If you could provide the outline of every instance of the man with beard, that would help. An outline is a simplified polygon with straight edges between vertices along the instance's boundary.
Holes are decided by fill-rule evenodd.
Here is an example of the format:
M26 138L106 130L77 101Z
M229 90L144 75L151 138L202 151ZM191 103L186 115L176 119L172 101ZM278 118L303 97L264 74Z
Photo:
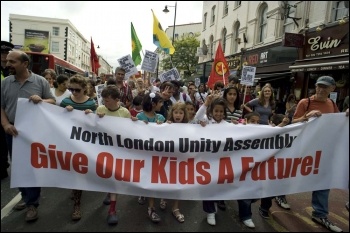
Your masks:
M1 81L1 123L6 133L6 137L11 157L12 153L12 137L16 137L18 135L18 131L14 125L18 98L27 98L36 105L41 102L45 102L55 104L55 99L50 90L49 82L43 77L33 73L27 69L31 60L26 53L16 50L18 51L10 51L6 58L7 62L6 65L9 69L10 75ZM38 219L38 213L37 208L39 205L39 201L41 189L40 187L27 187L23 188L19 188L25 203L24 208L27 207L27 214L26 212L25 220L29 222Z
M8 177L8 173L7 168L9 167L8 158L8 148L6 140L5 132L2 126L0 127L1 141L1 145L0 152L1 150L0 160L1 158L0 165L0 172L1 180L6 178ZM1 41L1 80L2 80L9 75L9 72L7 67L6 66L6 62L7 62L6 58L10 50L11 50L15 47L12 43L5 41Z

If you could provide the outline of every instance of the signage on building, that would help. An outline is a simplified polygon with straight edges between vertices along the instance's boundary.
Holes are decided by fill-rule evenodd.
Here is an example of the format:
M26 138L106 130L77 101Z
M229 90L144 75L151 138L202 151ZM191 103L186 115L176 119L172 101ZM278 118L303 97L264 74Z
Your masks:
M317 32L311 32L306 35L304 49L304 58L315 58L333 56L345 54L348 54L349 44L348 34L349 32L349 24L347 23L342 25L338 25L330 28L325 28L321 31Z
M298 58L298 49L293 47L275 46L276 47L266 48L261 48L254 50L246 52L247 53L243 55L243 60L245 64L245 65L250 66L262 67L272 65L293 62Z
M226 58L226 60L228 64L230 70L236 70L240 68L239 65L240 67L240 58L239 56L236 56L232 57Z
M302 34L290 33L285 33L282 40L282 46L289 47L293 47L302 48L303 46L304 40L304 36Z
M25 29L25 36L23 48L23 51L28 52L37 52L42 53L49 54L49 31L43 31L35 30Z
M328 64L321 66L303 67L293 68L291 66L291 72L308 72L323 71L338 70L349 69L349 64L334 65L330 64Z

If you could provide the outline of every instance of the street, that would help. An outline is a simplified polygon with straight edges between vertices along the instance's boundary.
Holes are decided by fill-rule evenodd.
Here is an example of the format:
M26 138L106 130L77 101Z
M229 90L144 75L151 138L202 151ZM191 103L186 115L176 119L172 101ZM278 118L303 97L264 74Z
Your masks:
M200 231L205 232L284 232L288 231L329 232L311 221L311 210L310 193L286 195L292 206L290 211L282 210L273 200L273 205L270 211L272 218L268 220L261 218L258 213L259 201L252 205L253 218L256 228L250 229L242 224L238 216L238 206L236 201L226 201L227 205L226 211L218 210L216 217L217 226L209 226L206 221L206 214L202 209L202 201L180 201L180 209L185 217L185 223L179 223L172 215L171 211L172 201L168 199L168 205L166 211L161 211L159 207L159 199L155 200L157 212L163 220L159 224L152 223L147 217L147 204L139 205L135 196L119 195L117 202L117 215L120 222L115 226L109 226L106 221L108 206L102 204L105 193L83 191L82 200L82 220L75 222L71 220L71 214L73 207L73 202L70 198L71 190L55 188L43 188L39 208L39 218L36 222L28 223L24 221L25 210L19 211L11 210L20 198L17 188L10 189L10 177L1 181L1 232L8 232L12 231L21 232L41 232L45 231L60 232L74 231L87 232L133 232L137 231L150 232L177 232L181 231L196 232ZM340 190L332 190L330 200L330 219L345 231L349 233L349 213L344 206L344 202L348 197L348 191Z

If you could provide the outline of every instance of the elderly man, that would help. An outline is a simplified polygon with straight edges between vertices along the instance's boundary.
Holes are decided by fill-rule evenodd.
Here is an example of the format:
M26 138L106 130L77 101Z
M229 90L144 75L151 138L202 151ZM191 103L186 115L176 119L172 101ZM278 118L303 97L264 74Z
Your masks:
M12 147L12 137L16 137L18 135L18 131L14 125L18 98L27 98L35 104L42 102L45 102L55 104L55 99L50 91L50 87L48 81L43 77L33 73L27 69L31 60L28 55L21 51L11 51L7 56L7 65L9 69L10 75L1 82L1 123L6 133L7 141L10 151L10 157L12 153L11 149ZM35 221L38 217L37 207L39 206L39 201L41 189L40 187L26 187L24 188L18 188L21 192L25 205L20 202L16 209L23 209L27 206L27 211L25 219L27 221Z
M319 117L323 114L331 113L335 113L339 112L337 105L330 99L328 97L331 92L335 90L335 82L333 78L329 76L322 76L317 79L316 85L316 92L313 96L306 98L302 99L298 104L295 112L293 118L293 123L298 122L306 121L312 117ZM329 189L325 190L318 190L312 192L312 206L314 210L312 213L312 220L317 223L334 232L342 232L342 229L336 226L329 220L327 216L329 212L328 209Z

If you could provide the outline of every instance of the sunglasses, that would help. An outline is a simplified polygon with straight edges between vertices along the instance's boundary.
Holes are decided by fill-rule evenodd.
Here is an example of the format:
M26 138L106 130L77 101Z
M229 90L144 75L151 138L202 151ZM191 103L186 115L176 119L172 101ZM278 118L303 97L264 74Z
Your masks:
M83 89L75 88L68 88L69 91L73 93L74 92L79 92Z

